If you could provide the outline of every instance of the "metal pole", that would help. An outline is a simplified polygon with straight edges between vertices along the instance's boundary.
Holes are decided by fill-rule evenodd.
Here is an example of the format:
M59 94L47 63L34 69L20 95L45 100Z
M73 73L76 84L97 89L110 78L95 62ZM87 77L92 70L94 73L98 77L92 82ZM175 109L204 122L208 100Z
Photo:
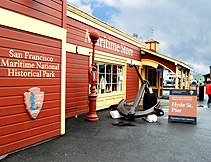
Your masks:
M176 65L176 69L175 78L176 76L175 81L175 89L179 89L178 86L178 79L179 81L178 76L178 65Z
M99 34L96 32L90 32L90 38L93 44L92 61L91 67L89 69L89 81L91 85L90 90L91 93L90 93L88 97L89 97L89 114L87 116L86 120L93 122L97 122L99 119L96 113L96 106L97 94L95 92L96 88L97 76L97 70L95 66L94 65L95 43L96 45L98 38L99 40Z

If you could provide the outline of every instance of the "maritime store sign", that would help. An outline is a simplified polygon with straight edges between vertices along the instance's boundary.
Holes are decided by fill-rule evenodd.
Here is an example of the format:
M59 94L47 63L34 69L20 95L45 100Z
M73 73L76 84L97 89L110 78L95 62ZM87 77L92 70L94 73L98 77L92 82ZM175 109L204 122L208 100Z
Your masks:
M125 46L124 43L117 43L113 41L109 38L108 38L105 36L101 37L100 37L97 42L96 45L97 46L107 49L117 52L119 52L119 53L131 56L133 56L133 51L132 49ZM90 30L86 29L85 40L84 42L87 43L91 43L91 40L89 36L89 31Z

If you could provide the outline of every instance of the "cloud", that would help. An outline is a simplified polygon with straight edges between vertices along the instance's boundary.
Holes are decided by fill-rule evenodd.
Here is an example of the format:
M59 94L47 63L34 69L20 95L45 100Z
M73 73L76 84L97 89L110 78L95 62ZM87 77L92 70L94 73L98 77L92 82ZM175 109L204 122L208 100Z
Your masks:
M100 18L115 27L130 35L134 33L138 33L139 37L137 38L146 41L152 38L160 42L160 53L168 56L183 62L193 67L195 72L208 73L209 71L209 67L211 64L211 56L210 52L211 42L211 31L210 29L211 23L210 19L211 15L211 3L206 0L197 1L199 0L176 0L178 1L172 0L137 0L106 0L108 1L100 0L89 0L89 4L91 4L91 9L93 10L94 16L98 17L99 12L94 12L96 7L92 4L95 3L111 7L113 11L114 10L118 10L118 12L109 12L109 19L107 18L103 19L102 17ZM151 32L151 28L155 29L153 33ZM108 17L108 15L104 14L105 17Z
M68 3L73 5L80 9L81 10L87 13L92 15L93 9L91 7L91 3L90 5L91 1L89 0L67 0Z

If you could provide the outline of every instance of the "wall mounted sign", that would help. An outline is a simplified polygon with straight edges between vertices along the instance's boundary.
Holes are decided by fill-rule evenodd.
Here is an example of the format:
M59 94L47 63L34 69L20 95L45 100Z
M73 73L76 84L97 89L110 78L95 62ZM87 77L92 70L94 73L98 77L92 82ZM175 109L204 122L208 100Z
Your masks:
M8 51L7 55L8 56L4 58L0 58L0 67L3 67L1 76L15 77L34 78L51 78L60 77L60 75L58 72L60 69L60 65L59 63L55 63L54 60L55 58L46 54L37 54L33 52L29 53L30 52L15 50L12 49Z
M195 90L188 90L172 89L171 91L170 89L169 104L169 112L168 121L171 122L173 121L178 122L186 122L191 123L196 125L197 121L197 91Z
M25 92L24 95L24 100L26 108L26 109L31 117L32 119L36 119L41 110L43 104L44 98L44 92L41 92L40 89L41 88L35 87L28 89L29 92Z
M124 45L124 43L117 43L113 41L109 38L108 39L105 35L104 37L100 37L97 42L96 45L97 46L107 49L112 50L116 52L121 52L119 53L125 54L131 56L133 56L133 49L129 48ZM85 38L85 43L92 43L90 38L89 35L89 31L90 30L86 29Z

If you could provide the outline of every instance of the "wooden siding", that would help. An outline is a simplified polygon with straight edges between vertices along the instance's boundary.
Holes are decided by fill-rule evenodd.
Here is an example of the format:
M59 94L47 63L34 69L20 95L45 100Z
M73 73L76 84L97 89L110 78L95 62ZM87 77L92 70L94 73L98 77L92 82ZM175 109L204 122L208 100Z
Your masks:
M61 90L61 41L43 36L3 26L0 26L0 93L0 154L4 154L12 151L38 142L43 140L60 134ZM38 77L24 76L26 77L16 76L10 76L8 71L12 69L25 72L30 71L52 72L52 70L47 69L23 67L18 66L14 67L4 63L7 59L11 62L23 62L37 65L37 63L59 65L59 69L54 71L56 77L47 77L43 75ZM38 87L45 93L43 106L38 117L34 120L30 117L25 107L24 100L24 92L33 87ZM25 52L33 55L50 57L53 58L53 62L30 59L23 56ZM13 53L22 53L22 57L13 57L10 53L12 49Z
M129 64L127 64L126 85L126 100L127 104L129 102L133 102L135 99L139 89L139 80L138 76L134 67L132 68L129 67Z
M53 24L57 26L62 26L62 1L60 0L46 0L48 1L38 0L1 0L0 5L0 7L7 9L20 14L34 18L48 23Z
M67 55L67 85L66 90L67 90L66 95L66 117L67 117L79 114L78 109L79 106L83 110L79 113L84 113L88 111L88 75L87 75L88 69L88 56L81 56L76 54L78 61L73 60L73 61L77 63L68 64L72 61L71 59L70 61ZM92 48L91 43L85 42L86 30L90 31L97 31L102 39L106 39L112 42L120 45L124 44L125 47L133 50L133 54L132 56L106 48L100 47L96 45L96 50L127 58L135 60L140 61L140 48L129 43L114 36L110 35L103 31L94 28L90 26L69 17L67 19L67 43L88 48ZM139 84L136 72L128 67L129 68L128 72L127 81L127 97L129 101L134 100L138 89ZM78 65L79 71L75 73L76 69L71 69ZM81 72L86 75L86 77L81 78ZM71 58L75 54L68 54ZM78 87L79 81L81 85L82 84L81 88ZM79 56L87 59L85 60L79 57ZM68 71L72 70L72 72L68 72ZM78 102L72 102L76 100Z
M66 117L69 117L85 113L89 112L88 111L88 96L89 92L88 73L89 62L89 58L90 57L67 52L66 69Z

